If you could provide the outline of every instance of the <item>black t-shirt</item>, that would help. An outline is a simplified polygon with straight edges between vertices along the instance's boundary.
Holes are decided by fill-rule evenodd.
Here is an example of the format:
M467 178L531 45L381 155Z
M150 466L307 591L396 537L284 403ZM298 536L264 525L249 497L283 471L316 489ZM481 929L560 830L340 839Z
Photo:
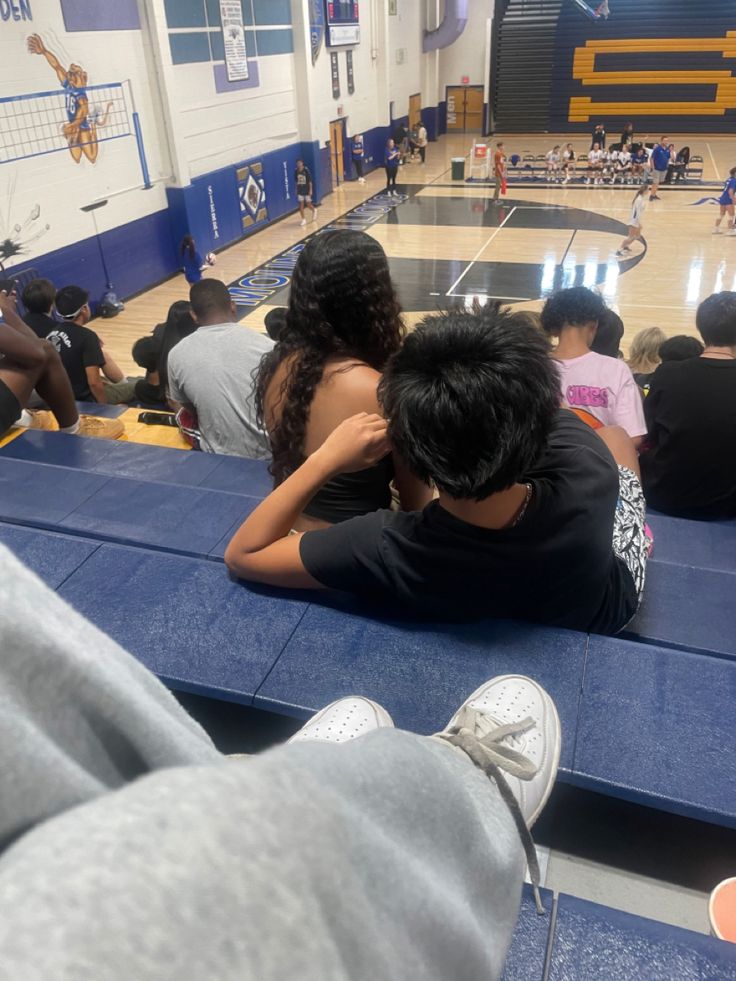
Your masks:
M312 184L311 174L305 166L301 171L297 170L295 171L296 193L300 196L307 196L311 194Z
M655 509L678 516L706 520L736 516L736 360L694 358L679 362L665 362L658 367L650 381L650 390L644 404L651 448L641 458L642 480L648 503Z
M421 512L378 511L329 528L304 534L300 542L300 555L307 572L326 587L356 592L429 615L446 619L509 617L604 633L620 630L636 612L637 598L632 576L612 551L613 522L619 491L617 468L604 442L572 412L561 410L544 456L525 478L534 488L527 512L516 527L499 530L483 529L455 518L435 500Z
M24 320L38 336L51 342L57 350L69 377L75 398L80 401L93 401L85 369L89 367L102 367L105 361L98 335L89 328L65 321L57 322L42 314L28 313Z

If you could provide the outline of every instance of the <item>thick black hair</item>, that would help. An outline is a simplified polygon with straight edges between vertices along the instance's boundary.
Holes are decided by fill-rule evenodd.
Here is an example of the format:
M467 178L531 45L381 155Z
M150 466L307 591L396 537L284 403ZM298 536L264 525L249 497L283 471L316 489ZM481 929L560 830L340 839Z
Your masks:
M321 380L327 359L331 357L353 358L381 372L389 357L399 348L405 331L385 252L376 240L362 231L339 230L323 232L311 239L300 254L294 270L286 319L276 347L262 358L256 382L256 405L261 424L265 424L265 396L276 369L285 358L290 357L289 369L280 393L280 420L269 432L272 452L271 472L277 485L302 464L306 428L316 387Z
M704 352L704 346L698 339L690 335L676 335L662 342L659 348L659 357L662 362L671 361L681 361L699 357Z
M232 298L226 285L219 280L212 278L206 278L192 285L190 289L190 302L192 310L200 322L221 315L225 321L230 318L231 312Z
M178 343L197 329L197 325L192 316L190 303L186 301L176 301L170 306L163 334L158 361L159 384L165 401L168 384L168 361L170 352Z
M388 422L388 432L393 445L419 480L433 483L452 497L479 501L520 481L544 450L561 401L559 375L546 337L534 327L516 320L491 302L478 314L454 312L427 318L406 339L402 348L389 361L379 387L379 397Z
M736 292L724 291L711 295L702 302L698 308L696 316L696 326L704 341L707 346L736 346Z
M591 351L614 358L618 358L621 342L624 332L624 324L620 317L613 311L606 307L599 319L596 334L590 346Z
M182 257L188 253L191 258L194 258L196 252L196 248L193 236L190 234L183 235L183 238L180 247L180 253Z
M49 279L39 278L30 281L23 290L22 297L23 303L28 311L41 314L48 314L53 306L56 298L56 290L53 283Z
M266 314L264 321L264 325L267 335L275 342L277 342L286 323L287 307L275 307Z
M599 323L607 308L599 294L585 287L574 287L561 290L551 296L546 302L541 315L543 329L552 336L558 336L564 326L583 326L590 323Z
M72 320L76 318L84 307L89 301L89 292L82 288L76 285L68 285L61 288L56 294L55 301L57 312L65 319Z

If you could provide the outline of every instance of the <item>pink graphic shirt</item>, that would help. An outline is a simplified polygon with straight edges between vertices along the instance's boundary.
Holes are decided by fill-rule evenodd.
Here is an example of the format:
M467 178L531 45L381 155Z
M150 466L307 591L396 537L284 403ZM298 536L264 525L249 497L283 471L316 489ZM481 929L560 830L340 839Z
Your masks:
M623 361L592 352L573 359L556 359L560 371L563 402L568 407L585 409L606 425L620 426L633 438L645 435L647 431L643 409L642 397L629 368Z

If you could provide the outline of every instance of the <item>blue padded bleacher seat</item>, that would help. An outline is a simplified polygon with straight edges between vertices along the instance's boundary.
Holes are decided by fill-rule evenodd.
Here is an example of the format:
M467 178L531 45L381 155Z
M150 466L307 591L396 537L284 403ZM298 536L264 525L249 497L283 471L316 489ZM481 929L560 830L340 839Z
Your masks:
M562 768L571 768L587 635L531 625L497 621L445 626L387 620L380 621L315 604L310 607L254 701L257 708L305 717L334 699L350 694L367 695L386 707L398 727L426 734L440 729L471 691L492 676L508 673L528 674L538 680L554 697L563 727Z
M180 552L191 555L207 556L234 524L243 520L259 503L258 499L202 489L158 483L149 483L123 478L109 478L104 487L87 499L60 523L60 527L107 540Z
M57 589L99 546L98 542L43 531L16 525L0 524L0 543L7 547L22 562L35 573L52 589Z
M736 701L736 662L730 659L640 644L617 638L590 637L578 722L572 782L602 793L727 826L736 827L736 727L733 720Z
M641 610L625 630L626 636L665 646L680 647L736 657L736 574L664 563L651 562L647 570L647 578Z
M252 460L228 456L215 457L219 462L216 468L202 481L201 486L211 489L243 494L256 497L265 497L273 488L273 478L268 472L269 460Z
M736 981L736 946L698 933L647 919L562 894L558 900L548 977L552 981L634 981Z
M651 561L736 573L736 521L705 522L688 520L663 515L649 511L647 517L654 535L654 549Z
M508 953L501 981L543 981L550 928L552 924L553 895L550 890L540 889L541 898L546 912L544 916L537 913L531 888L526 882L523 887L519 915L512 943Z
M307 602L258 592L228 578L220 565L208 561L114 545L103 545L59 588L59 595L141 661L171 687L216 698L248 704L283 649L307 607Z
M105 486L109 479L105 476L57 467L53 468L11 459L3 459L0 463L0 520L29 524L44 527L55 526L80 505Z
M256 497L263 497L271 490L272 480L267 470L268 462L120 441L85 439L62 433L30 430L0 448L0 461L3 457L111 475L176 484L180 486L198 486Z

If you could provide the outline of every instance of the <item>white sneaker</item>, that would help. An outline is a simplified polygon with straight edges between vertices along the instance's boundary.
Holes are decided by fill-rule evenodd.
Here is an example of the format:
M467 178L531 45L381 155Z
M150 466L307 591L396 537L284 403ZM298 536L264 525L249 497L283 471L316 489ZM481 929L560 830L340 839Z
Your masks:
M723 234L723 233L722 229L718 228L715 228L712 234L717 235Z
M300 224L302 227L307 225L306 219L301 219L299 224Z
M311 221L315 221L317 217L317 209L316 205L313 211L312 209L311 216Z
M363 177L359 178L359 183L363 184L367 183L366 182L365 178L361 178Z
M359 696L350 696L333 702L315 714L295 735L290 738L289 742L316 741L337 743L346 742L379 728L395 726L388 712L375 702Z
M479 687L464 703L445 728L445 733L454 729L468 730L475 736L491 764L501 772L518 804L527 827L531 827L541 812L553 788L559 763L561 744L561 729L557 710L551 698L543 688L530 678L516 675L507 675L492 679Z

